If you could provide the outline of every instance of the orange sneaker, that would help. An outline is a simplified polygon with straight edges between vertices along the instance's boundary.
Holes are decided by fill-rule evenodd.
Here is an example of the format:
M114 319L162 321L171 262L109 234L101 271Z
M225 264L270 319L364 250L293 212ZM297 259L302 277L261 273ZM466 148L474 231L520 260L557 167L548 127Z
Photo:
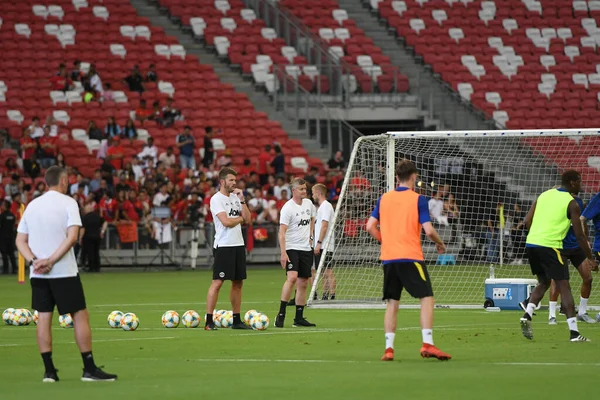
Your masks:
M385 352L381 359L383 361L393 361L394 357L394 349L392 348L387 348L385 351Z
M436 347L434 345L426 344L424 343L420 351L421 356L424 358L436 358L439 360L450 360L451 356L448 354L440 350Z

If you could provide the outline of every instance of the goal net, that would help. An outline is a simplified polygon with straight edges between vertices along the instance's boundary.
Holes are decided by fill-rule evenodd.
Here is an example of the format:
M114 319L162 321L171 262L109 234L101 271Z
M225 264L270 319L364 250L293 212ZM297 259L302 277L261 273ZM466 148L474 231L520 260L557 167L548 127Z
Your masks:
M328 249L332 254L330 262L322 256L308 304L317 307L381 307L383 273L379 257L380 246L365 230L366 223L379 197L395 187L395 161L404 158L414 161L419 171L419 183L416 191L429 198L429 208L433 223L447 246L447 253L439 257L433 243L422 235L423 250L432 281L437 305L460 306L483 306L486 277L533 279L524 253L526 233L521 224L532 203L541 192L559 184L561 173L569 168L582 172L582 198L585 204L598 191L600 184L600 132L588 130L544 131L397 132L359 138L355 143L341 191L337 201L331 234L334 245ZM334 301L320 299L328 276L326 270L331 270L337 282ZM570 269L574 298L578 299L581 280L575 269ZM416 306L418 302L405 292L400 302L404 306ZM592 292L591 304L600 304L600 289ZM316 291L319 300L312 300ZM589 233L593 240L593 226Z

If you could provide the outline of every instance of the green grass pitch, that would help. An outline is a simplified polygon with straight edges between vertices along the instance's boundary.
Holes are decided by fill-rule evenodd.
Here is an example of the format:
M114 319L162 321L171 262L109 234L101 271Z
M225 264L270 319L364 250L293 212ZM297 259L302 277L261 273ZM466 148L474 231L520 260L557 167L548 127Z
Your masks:
M581 333L591 338L592 343L570 343L564 316L558 326L547 326L547 313L541 310L534 322L535 339L529 342L521 336L518 322L519 312L488 313L482 310L436 310L434 338L438 346L453 355L452 361L422 360L419 355L421 339L417 310L400 310L396 347L396 361L388 363L379 361L384 345L382 325L383 310L340 310L308 309L305 315L318 326L314 329L292 328L289 314L285 330L272 327L278 306L283 272L275 268L250 269L245 288L243 310L257 309L270 316L271 326L265 332L221 330L209 333L201 329L163 329L160 318L164 311L172 308L181 314L188 309L196 309L202 316L210 277L208 271L184 272L113 272L83 276L93 330L95 359L108 371L119 374L118 382L80 383L82 363L71 330L60 328L56 317L54 328L54 357L61 381L54 384L42 384L43 367L35 342L35 327L0 326L0 399L138 399L220 398L239 397L246 399L382 399L393 398L420 399L562 399L594 396L594 384L600 371L600 325L580 325ZM17 285L14 277L0 277L0 308L30 306L30 289L28 285ZM136 332L108 328L106 316L114 309L136 313L142 323ZM216 308L230 309L227 283Z

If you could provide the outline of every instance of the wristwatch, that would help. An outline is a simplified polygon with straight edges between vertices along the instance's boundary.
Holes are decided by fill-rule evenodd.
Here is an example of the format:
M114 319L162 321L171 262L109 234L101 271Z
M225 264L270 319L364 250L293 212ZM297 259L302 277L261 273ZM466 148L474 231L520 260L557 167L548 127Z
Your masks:
M241 202L239 203L243 205L247 203L245 201L241 201Z
M32 267L34 263L37 259L38 258L34 257L29 261L29 267Z
M317 244L322 244L322 241L317 241Z

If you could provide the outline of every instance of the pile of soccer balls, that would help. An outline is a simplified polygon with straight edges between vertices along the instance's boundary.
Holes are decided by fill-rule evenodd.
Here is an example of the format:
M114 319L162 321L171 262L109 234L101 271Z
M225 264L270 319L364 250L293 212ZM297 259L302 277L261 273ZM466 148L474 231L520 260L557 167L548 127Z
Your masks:
M136 314L132 313L124 313L120 311L116 310L111 312L108 316L107 320L108 324L111 328L120 328L126 331L135 331L139 327L140 321Z
M18 326L25 326L31 323L37 324L38 318L38 313L35 309L33 313L29 310L24 308L9 308L4 310L2 314L2 318L3 322L7 325Z
M162 316L162 325L167 328L177 328L180 323L187 328L194 328L198 327L200 319L199 314L193 310L188 310L180 317L176 311L172 310L167 310ZM265 330L269 325L269 318L264 314L260 313L255 310L250 310L245 314L244 319L246 324L256 330ZM233 315L232 311L222 310L213 310L213 320L216 326L220 328L230 328L233 324Z

